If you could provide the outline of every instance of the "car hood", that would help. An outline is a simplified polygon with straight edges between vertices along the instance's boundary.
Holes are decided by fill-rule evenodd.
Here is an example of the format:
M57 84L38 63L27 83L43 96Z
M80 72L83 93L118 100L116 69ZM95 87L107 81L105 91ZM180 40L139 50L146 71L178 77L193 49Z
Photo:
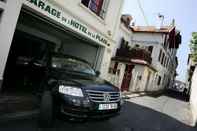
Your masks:
M89 90L104 91L119 91L119 89L110 83L105 80L102 80L104 79L93 77L95 78L87 79L73 79L73 82L75 82L81 85L81 87L85 90Z
M52 71L54 72L49 74L51 74L51 77L55 77L55 79L59 81L59 84L68 85L73 86L80 87L84 90L88 90L105 91L119 91L119 89L118 88L107 81L98 77L95 76L82 74L78 73L64 72L65 73L54 71L56 72Z

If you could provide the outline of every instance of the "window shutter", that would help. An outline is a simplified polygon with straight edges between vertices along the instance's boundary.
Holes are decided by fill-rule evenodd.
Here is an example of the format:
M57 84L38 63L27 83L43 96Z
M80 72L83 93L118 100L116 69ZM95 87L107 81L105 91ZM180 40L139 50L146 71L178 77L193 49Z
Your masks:
M162 50L160 50L159 57L158 56L158 60L160 63L162 52Z
M103 18L105 18L107 11L108 5L109 7L109 1L111 0L104 0L103 3L103 5L100 12L100 16Z
M101 9L102 11L103 1L105 0L97 0L97 7L98 5L97 9L98 7L97 11L97 15L100 15Z
M99 12L98 11L98 9L97 0L91 0L89 6L90 9L95 13Z

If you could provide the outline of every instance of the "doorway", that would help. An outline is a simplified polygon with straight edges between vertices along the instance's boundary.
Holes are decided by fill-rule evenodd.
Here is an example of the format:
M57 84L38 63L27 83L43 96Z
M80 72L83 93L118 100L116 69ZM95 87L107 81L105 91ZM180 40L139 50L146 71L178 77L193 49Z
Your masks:
M134 67L134 65L130 65L126 64L125 72L124 75L121 87L121 91L129 91L129 87L132 76L132 71Z

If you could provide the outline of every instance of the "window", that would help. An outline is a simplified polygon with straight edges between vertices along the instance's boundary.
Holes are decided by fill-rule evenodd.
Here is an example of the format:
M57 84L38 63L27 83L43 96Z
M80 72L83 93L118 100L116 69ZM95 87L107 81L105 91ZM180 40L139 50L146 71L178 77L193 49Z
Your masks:
M120 48L123 49L128 49L129 47L129 42L124 39L124 37L122 37L120 43Z
M3 10L0 10L0 21L1 23L2 13L3 15Z
M167 40L167 36L166 34L164 40L164 44L165 50L167 48L168 44Z
M167 57L164 57L163 67L164 66L165 67L167 59Z
M148 50L152 55L153 47L154 46L149 46L148 49Z
M169 61L169 57L166 62L165 68L166 67L167 68Z
M163 65L165 54L166 53L162 53L161 65L162 64Z
M118 64L120 63L116 62L115 63L111 63L111 67L110 65L108 73L113 74L119 73L118 74L119 76L120 71L118 69Z
M168 60L167 56L166 59L166 60L164 64L164 67L166 67Z
M89 1L91 0L82 0L81 3L87 7L89 6Z
M166 74L164 74L163 81L164 86L166 83L166 77L167 79Z
M160 63L162 52L162 50L160 50L159 57L158 56L158 60Z
M107 9L109 2L109 0L83 0L80 2L84 5L97 15L104 19L106 14Z
M161 81L161 76L158 76L158 80L157 85L160 85Z
M118 62L115 62L115 64L113 70L113 74L117 74L116 73L118 66Z

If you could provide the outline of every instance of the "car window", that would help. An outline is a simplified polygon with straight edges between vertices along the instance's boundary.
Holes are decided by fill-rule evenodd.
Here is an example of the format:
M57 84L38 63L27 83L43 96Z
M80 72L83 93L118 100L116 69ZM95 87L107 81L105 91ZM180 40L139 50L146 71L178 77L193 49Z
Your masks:
M95 73L93 69L88 64L78 60L71 58L56 57L52 57L52 67L54 68L58 68L65 69L69 71L73 71L77 72L84 73L92 75L95 75Z

